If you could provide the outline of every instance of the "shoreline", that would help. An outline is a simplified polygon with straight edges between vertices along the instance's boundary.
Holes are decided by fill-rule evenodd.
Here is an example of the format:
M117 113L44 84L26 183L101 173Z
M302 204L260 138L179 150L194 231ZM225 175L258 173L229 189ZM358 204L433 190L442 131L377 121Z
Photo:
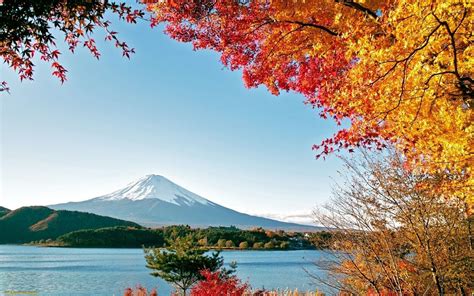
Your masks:
M153 246L131 247L109 246L76 246L56 244L52 243L53 244L42 244L22 243L17 244L0 244L0 247L4 245L17 246L28 246L46 248L66 248L73 249L71 248L82 249L135 249L154 248ZM248 248L244 249L236 247L234 248L224 248L211 247L207 248L200 248L209 251L285 251L283 252L290 251L315 250L322 250L324 249L312 248L294 248L282 249L274 248L270 249L260 248ZM160 249L167 249L164 247L157 247Z

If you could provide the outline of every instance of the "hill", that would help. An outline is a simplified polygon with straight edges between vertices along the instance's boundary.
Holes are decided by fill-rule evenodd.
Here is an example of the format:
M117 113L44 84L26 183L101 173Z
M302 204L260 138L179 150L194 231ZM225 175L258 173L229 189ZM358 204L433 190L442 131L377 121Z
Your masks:
M1 217L10 212L11 210L8 209L0 206L0 217Z
M73 231L85 229L94 229L117 226L127 226L139 228L142 227L135 223L108 217L101 216L93 214L62 210L54 210L46 207L38 206L32 206L30 207L24 207L9 212L0 218L0 244L15 243L24 243L44 239L55 239L62 235Z
M279 229L295 231L316 231L322 229L317 227L292 223L288 223L271 219L254 216L243 213L224 207L198 195L174 183L165 177L157 175L148 175L112 193L80 202L72 202L54 205L49 206L56 209L74 210L93 213L136 222L142 225L155 227L159 226L184 224L196 227L223 226L234 226L245 229L260 227L268 229Z

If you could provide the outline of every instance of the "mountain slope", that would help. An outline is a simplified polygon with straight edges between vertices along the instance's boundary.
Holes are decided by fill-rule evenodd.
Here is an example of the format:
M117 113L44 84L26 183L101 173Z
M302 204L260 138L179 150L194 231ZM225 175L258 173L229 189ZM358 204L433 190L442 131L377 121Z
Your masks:
M105 227L120 226L124 226L141 227L137 224L132 222L107 217L99 216L94 214L60 210L59 212L46 207L38 206L24 207L12 211L0 218L0 243L23 243L43 239L54 239L61 235L77 230L86 229L96 229Z
M0 217L4 216L5 215L10 212L10 210L6 208L0 206Z
M301 230L315 230L315 227L283 222L265 218L253 216L238 212L219 205L199 196L161 176L155 175L148 175L130 184L126 187L106 195L80 202L73 202L62 204L52 205L51 208L72 210L88 212L132 221L149 226L156 226L178 224L187 224L195 227L218 226L236 226L242 228L262 227L272 229Z

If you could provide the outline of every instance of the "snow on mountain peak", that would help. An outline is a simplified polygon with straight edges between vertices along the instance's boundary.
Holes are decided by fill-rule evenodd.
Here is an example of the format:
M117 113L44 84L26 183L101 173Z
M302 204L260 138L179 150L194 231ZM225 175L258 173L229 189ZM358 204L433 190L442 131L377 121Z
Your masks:
M197 195L174 183L163 176L151 174L152 175L147 175L129 184L124 188L97 198L101 200L117 200L128 199L133 201L147 199L157 199L178 205L183 203L190 205L195 203L206 204L210 204L210 201Z

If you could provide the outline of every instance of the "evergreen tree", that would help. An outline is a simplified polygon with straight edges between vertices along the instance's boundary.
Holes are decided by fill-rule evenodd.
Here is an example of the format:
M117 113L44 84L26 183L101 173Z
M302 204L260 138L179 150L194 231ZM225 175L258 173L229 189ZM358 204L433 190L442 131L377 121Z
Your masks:
M206 270L211 272L220 271L221 276L226 277L235 272L235 264L232 264L230 269L226 269L222 267L224 263L223 258L219 252L214 252L208 255L205 250L199 247L190 234L184 237L177 238L173 241L169 241L167 249L150 248L145 250L145 258L147 263L147 267L154 270L150 273L154 276L158 276L172 284L181 295L185 296L190 287L202 279L201 271Z

